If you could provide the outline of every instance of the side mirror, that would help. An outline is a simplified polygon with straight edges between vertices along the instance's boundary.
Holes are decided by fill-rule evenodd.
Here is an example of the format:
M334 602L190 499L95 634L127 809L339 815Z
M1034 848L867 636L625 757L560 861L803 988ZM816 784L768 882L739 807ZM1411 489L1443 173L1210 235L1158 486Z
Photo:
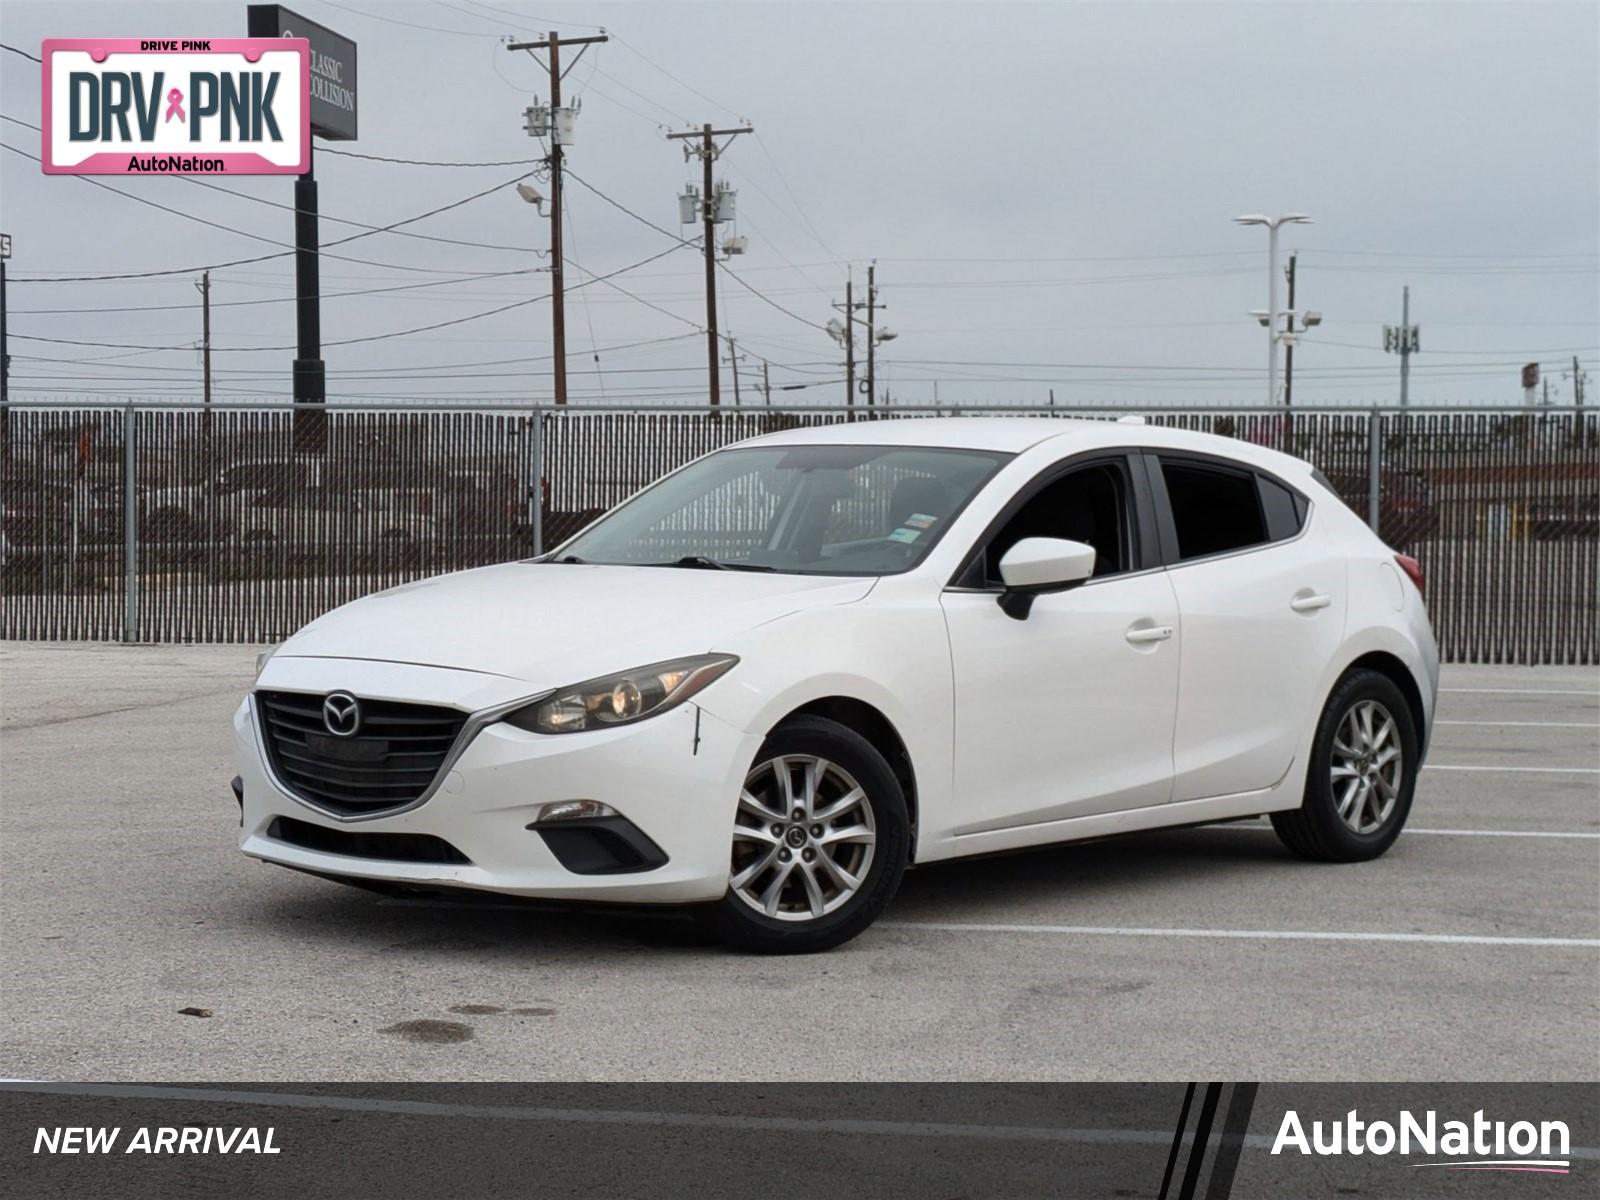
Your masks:
M1088 544L1065 539L1034 537L1021 539L1006 552L999 564L999 571L1005 586L998 602L1007 615L1019 620L1027 619L1036 595L1065 590L1083 583L1093 574L1097 551Z

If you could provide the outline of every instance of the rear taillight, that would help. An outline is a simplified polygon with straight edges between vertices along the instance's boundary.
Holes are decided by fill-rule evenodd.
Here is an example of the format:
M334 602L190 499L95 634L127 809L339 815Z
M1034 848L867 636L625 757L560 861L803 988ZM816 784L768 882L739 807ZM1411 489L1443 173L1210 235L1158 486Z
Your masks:
M1395 561L1415 586L1420 594L1425 592L1423 571L1419 562L1416 558L1403 554L1395 554Z

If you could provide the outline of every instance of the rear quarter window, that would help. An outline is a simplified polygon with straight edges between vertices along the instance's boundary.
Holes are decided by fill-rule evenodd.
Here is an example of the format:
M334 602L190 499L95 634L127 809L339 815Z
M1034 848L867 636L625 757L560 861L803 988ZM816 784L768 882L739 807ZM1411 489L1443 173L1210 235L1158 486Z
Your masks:
M1278 481L1263 475L1258 477L1261 502L1266 521L1268 536L1273 542L1297 536L1303 526L1305 511L1303 498Z

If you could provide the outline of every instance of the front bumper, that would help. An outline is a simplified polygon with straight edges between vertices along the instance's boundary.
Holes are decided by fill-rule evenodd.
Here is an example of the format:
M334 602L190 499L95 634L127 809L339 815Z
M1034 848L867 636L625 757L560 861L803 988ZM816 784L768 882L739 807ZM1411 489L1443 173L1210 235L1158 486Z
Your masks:
M614 729L562 735L536 735L499 722L484 727L471 739L433 795L417 807L387 815L342 822L299 801L273 778L248 699L235 714L234 729L242 792L241 850L259 859L326 875L417 885L468 888L521 896L603 902L682 903L718 899L728 885L730 835L740 787L761 740L719 720L690 702L652 719ZM273 660L262 686L315 693L343 688L368 697L480 709L517 697L515 681L434 668L321 659ZM623 815L666 855L665 864L627 873L583 874L567 869L540 834L529 829L543 804L578 799L598 800ZM421 835L442 840L465 856L467 863L398 861L362 853L334 853L286 840L273 825L280 818L346 833Z

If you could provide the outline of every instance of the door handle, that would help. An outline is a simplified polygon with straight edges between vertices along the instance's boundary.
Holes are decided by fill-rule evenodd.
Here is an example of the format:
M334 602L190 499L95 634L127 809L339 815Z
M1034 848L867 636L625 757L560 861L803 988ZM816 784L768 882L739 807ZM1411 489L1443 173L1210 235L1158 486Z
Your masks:
M1309 612L1328 607L1332 601L1329 594L1313 594L1299 595L1291 600L1290 607L1297 612Z
M1174 628L1170 626L1149 626L1129 629L1125 634L1126 641L1134 645L1160 642L1168 639L1174 634Z

